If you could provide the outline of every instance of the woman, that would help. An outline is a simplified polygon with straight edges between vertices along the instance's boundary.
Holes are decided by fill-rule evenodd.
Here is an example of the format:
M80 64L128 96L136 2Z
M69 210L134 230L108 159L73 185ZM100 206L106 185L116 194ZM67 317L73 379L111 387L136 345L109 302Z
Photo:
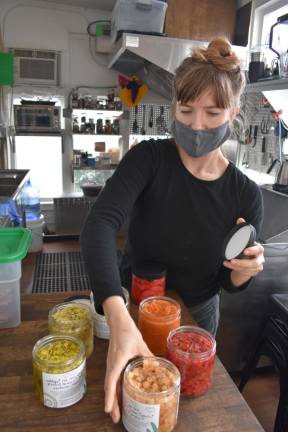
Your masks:
M173 140L144 141L131 149L124 157L95 204L86 221L81 237L82 249L95 299L96 305L102 304L111 332L107 361L105 384L105 411L110 414L114 422L119 421L120 415L116 394L116 387L119 376L127 361L138 355L151 355L138 330L125 307L121 292L121 280L118 265L115 241L116 234L123 222L130 216L129 234L121 266L122 284L127 287L133 264L148 261L165 264L167 271L167 285L178 292L200 326L215 334L217 329L219 316L219 292L222 287L231 292L246 288L252 277L263 269L263 247L258 244L245 250L248 259L226 261L222 262L221 249L224 239L235 223L246 221L254 225L259 235L263 212L262 198L259 188L224 157L220 149L221 144L230 136L230 125L239 111L240 96L244 86L244 80L240 67L240 62L225 39L217 38L212 41L207 49L198 49L177 68L175 79L175 99L172 106L174 114L172 126Z

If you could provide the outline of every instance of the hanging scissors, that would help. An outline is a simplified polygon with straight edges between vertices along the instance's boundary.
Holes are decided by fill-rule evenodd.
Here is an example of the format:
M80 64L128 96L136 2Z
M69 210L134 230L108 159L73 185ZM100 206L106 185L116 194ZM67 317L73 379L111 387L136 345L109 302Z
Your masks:
M269 116L269 115L265 118L263 115L260 126L261 133L265 135L268 134L270 129L271 123Z

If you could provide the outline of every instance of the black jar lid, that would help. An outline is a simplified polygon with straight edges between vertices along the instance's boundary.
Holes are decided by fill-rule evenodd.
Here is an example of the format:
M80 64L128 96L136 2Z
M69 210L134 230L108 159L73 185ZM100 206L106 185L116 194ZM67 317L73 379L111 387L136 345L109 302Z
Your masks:
M226 260L230 260L237 257L241 257L241 254L245 248L252 246L256 240L256 231L253 225L246 223L241 223L236 225L235 225L225 238L222 249L222 258Z
M143 279L149 280L153 280L165 277L167 272L165 266L162 265L157 263L151 262L143 262L145 263L137 264L133 265L132 269L132 273L136 276Z

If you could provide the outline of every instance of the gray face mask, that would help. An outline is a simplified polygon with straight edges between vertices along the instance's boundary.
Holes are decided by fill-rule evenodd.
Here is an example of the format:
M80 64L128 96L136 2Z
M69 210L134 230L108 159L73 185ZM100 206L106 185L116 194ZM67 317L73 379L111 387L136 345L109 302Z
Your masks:
M196 130L186 126L182 123L175 119L171 126L171 131L176 143L180 145L191 157L199 157L204 156L216 149L228 139L231 133L228 121L216 128Z

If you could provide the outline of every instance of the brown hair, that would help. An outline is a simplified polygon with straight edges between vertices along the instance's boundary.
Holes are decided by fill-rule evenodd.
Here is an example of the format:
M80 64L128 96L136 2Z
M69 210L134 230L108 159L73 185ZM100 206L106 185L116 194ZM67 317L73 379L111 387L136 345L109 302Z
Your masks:
M240 68L240 60L233 50L227 38L217 37L212 40L207 48L195 48L190 56L185 59L176 70L174 85L174 100L183 103L196 100L204 91L210 89L214 92L218 108L228 108L240 106L240 97L245 85L245 78L243 73Z

